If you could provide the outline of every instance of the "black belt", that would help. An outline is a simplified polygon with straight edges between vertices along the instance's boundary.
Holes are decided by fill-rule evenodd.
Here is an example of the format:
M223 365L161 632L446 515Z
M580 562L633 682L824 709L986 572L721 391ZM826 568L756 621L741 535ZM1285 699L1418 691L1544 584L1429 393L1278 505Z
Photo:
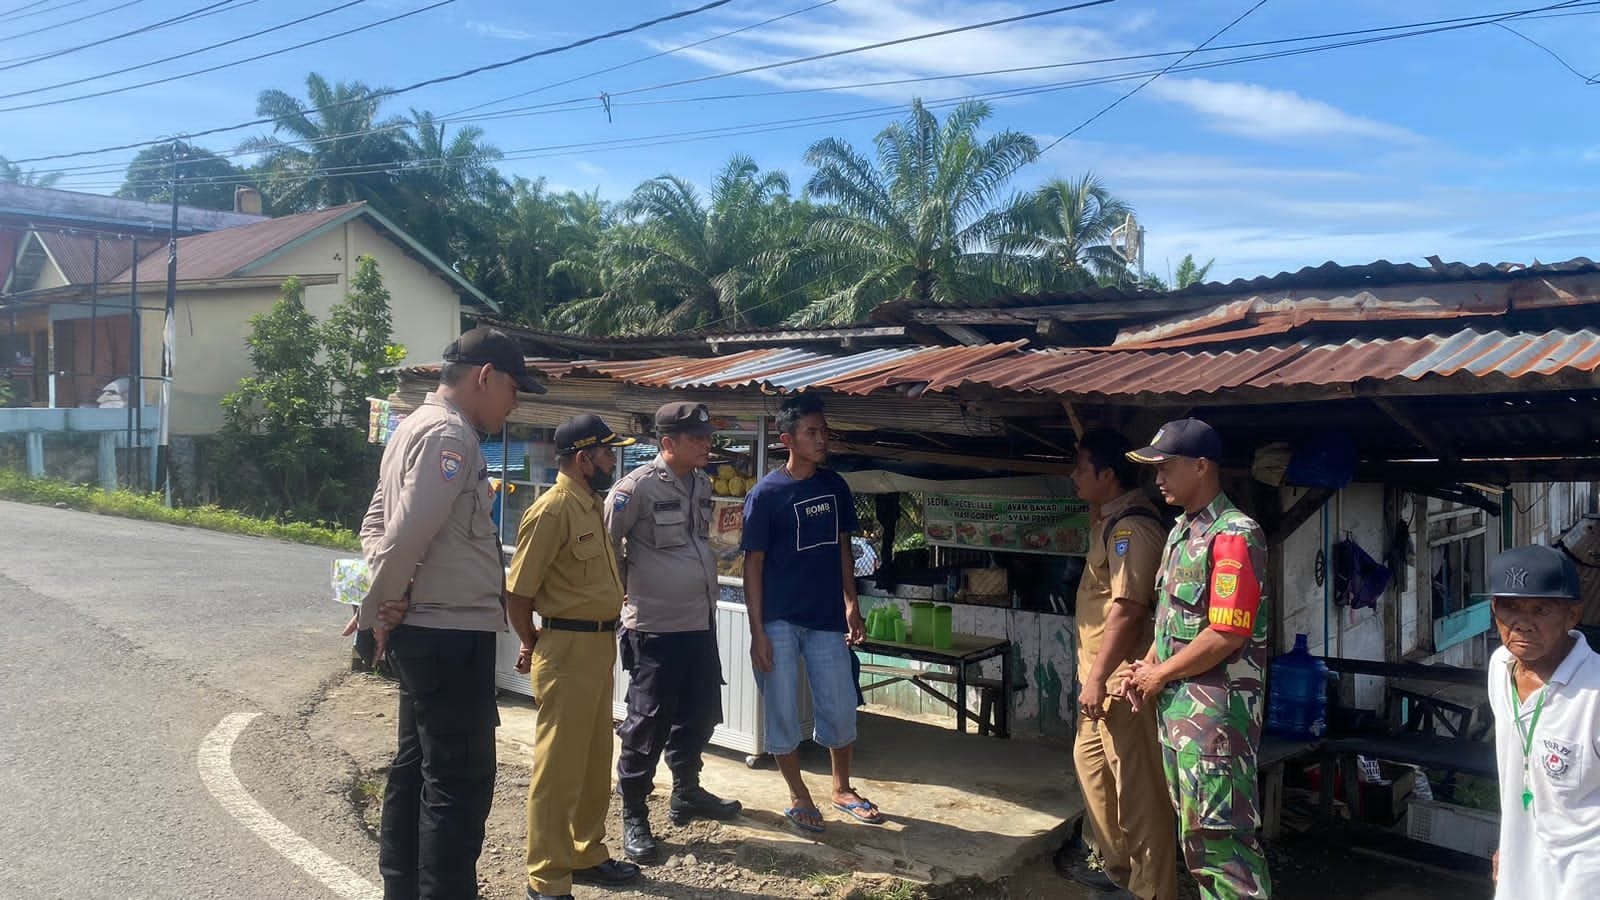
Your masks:
M605 632L614 632L619 624L617 619L602 621L560 618L545 618L542 626L547 629L588 633Z

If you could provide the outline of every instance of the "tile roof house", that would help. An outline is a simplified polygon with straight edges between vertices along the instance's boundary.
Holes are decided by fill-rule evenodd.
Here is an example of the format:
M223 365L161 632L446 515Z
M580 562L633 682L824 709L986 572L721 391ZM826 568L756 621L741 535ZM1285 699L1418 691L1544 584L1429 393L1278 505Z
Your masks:
M389 292L395 339L419 358L433 359L462 329L463 314L496 313L497 305L438 257L363 202L277 218L237 217L242 222L178 237L178 252L172 428L174 434L209 434L222 425L221 398L252 373L244 344L252 316L270 310L287 276L301 279L308 309L321 320L343 298L360 256L373 255ZM6 359L21 351L35 359L33 382L26 398L32 405L69 407L92 404L106 382L131 374L135 324L129 309L137 305L145 403L155 403L160 372L168 248L165 232L146 237L105 237L79 231L40 229L24 234L0 290L0 305L16 313L0 329Z

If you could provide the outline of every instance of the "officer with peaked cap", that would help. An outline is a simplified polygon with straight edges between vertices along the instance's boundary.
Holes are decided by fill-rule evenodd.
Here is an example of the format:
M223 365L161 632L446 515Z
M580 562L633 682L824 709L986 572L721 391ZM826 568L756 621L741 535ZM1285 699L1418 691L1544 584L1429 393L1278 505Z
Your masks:
M1266 900L1272 893L1268 863L1258 838L1257 755L1261 733L1270 618L1265 574L1266 542L1262 529L1222 492L1220 477L1221 438L1206 422L1190 418L1166 423L1147 447L1126 454L1132 461L1153 465L1162 497L1183 512L1168 537L1156 583L1155 638L1149 654L1131 667L1124 692L1139 703L1155 703L1170 797L1177 813L1182 853L1203 900Z
M1550 546L1528 546L1505 551L1491 564L1489 573L1492 610L1503 646L1495 651L1489 664L1488 693L1495 720L1496 752L1500 791L1500 842L1494 860L1497 900L1534 897L1567 900L1593 896L1600 874L1600 658L1576 629L1582 615L1577 568L1566 552Z
M709 462L713 425L706 405L677 401L660 407L654 420L662 447L658 457L627 474L613 487L604 508L608 531L617 548L625 593L620 644L623 667L630 675L627 716L619 729L622 747L617 766L618 788L623 801L624 852L630 859L649 863L657 857L657 845L649 824L647 804L658 762L664 752L673 783L668 812L673 823L681 826L696 817L730 819L741 811L740 803L720 799L699 785L703 749L722 718L720 689L723 681L713 619L720 588L709 538L712 512L712 486L704 468Z
M612 859L605 844L605 817L609 806L612 739L611 710L616 643L614 634L624 598L617 563L601 511L604 492L612 485L617 448L635 443L616 434L596 415L579 415L557 428L554 436L561 462L556 484L533 504L522 519L508 578L509 621L523 642L516 669L529 674L533 696L539 705L527 807L527 862L529 899L570 898L573 882L616 886L638 877L638 866ZM531 613L539 612L543 629L534 632Z

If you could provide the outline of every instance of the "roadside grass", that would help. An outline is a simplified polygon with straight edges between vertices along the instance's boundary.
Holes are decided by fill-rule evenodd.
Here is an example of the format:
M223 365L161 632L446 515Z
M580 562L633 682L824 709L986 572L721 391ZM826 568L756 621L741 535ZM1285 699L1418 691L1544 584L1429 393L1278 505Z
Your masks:
M213 506L167 508L159 495L120 490L107 492L95 487L48 479L32 479L21 473L0 469L0 499L44 505L59 506L106 515L200 528L209 530L347 550L360 550L360 543L354 532L327 523L282 522L252 517L235 511Z

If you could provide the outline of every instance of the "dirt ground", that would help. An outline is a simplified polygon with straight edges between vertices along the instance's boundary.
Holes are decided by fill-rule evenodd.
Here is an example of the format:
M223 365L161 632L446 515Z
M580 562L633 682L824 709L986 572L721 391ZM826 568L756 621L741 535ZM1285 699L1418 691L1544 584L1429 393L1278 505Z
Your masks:
M761 898L851 898L855 900L913 900L931 898L1088 900L1099 895L1060 879L1048 857L1035 861L999 882L932 888L906 881L863 878L849 871L820 869L817 861L742 842L717 823L699 822L680 828L667 822L664 791L651 799L652 825L663 846L663 864L646 868L643 880L624 891L576 887L578 900L664 898L720 898L738 900ZM1486 877L1412 863L1349 847L1338 834L1315 828L1309 834L1288 836L1267 848L1277 896L1297 900L1487 900L1493 893ZM375 842L384 771L394 747L394 691L391 683L369 675L352 675L329 687L305 723L312 740L335 743L354 759L358 773L348 791L350 801ZM529 778L528 761L502 756L483 856L479 864L481 896L487 900L520 900L524 895L524 807ZM613 799L607 829L614 846L621 832L619 804ZM1193 882L1185 874L1181 880L1184 900L1199 898ZM751 817L777 816L754 810Z

